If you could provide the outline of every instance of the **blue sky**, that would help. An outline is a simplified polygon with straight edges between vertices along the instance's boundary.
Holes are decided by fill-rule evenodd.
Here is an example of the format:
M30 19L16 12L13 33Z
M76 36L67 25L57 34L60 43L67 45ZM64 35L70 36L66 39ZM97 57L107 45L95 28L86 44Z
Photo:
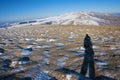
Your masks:
M46 17L50 16L59 15L65 13L71 12L84 11L89 11L102 12L113 13L120 12L120 0L0 0L0 21L9 21L22 19L37 18Z

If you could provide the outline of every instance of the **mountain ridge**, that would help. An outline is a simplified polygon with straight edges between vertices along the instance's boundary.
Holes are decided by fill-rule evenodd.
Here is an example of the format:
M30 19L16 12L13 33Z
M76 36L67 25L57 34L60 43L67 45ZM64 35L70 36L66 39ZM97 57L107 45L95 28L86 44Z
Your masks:
M4 25L1 27L8 26L6 27L11 26L19 26L34 25L87 25L102 26L120 26L120 16L116 14L106 13L95 12L91 12L79 11L80 12L75 12L67 13L56 16L49 17L43 18L39 18L27 20L23 20L15 23Z
M41 19L37 19L34 21L36 21L35 23L43 25L93 25L98 26L102 25L106 26L104 25L116 26L120 26L120 16L112 14L106 13L92 12L87 12L81 11L79 12L75 12L67 13L57 16L49 17Z

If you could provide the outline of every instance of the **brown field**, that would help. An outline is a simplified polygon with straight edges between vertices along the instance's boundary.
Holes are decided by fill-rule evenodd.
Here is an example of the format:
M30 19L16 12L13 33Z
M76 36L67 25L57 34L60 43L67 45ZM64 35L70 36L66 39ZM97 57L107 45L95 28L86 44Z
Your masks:
M22 50L17 47L19 46L23 48L23 49L27 47L31 47L33 50L31 55L26 55L32 60L28 63L23 65L17 64L14 67L14 69L5 71L3 70L0 71L0 75L4 74L10 74L16 69L22 66L23 69L22 72L16 73L16 76L20 77L24 77L28 76L29 77L34 76L37 74L37 70L39 70L34 66L37 64L41 64L41 68L48 74L53 77L57 78L59 80L67 80L66 77L67 76L65 72L57 70L64 67L65 68L70 70L74 70L76 72L80 73L84 55L75 55L77 54L76 52L84 53L83 44L83 40L86 34L89 34L92 39L93 46L95 53L95 59L101 60L102 62L108 64L106 65L100 65L96 64L99 62L95 61L95 70L96 76L104 75L105 76L114 78L118 80L120 79L120 31L120 27L108 26L74 26L68 25L70 26L54 25L50 26L46 25L34 25L36 26L16 27L4 29L0 29L0 48L1 48L5 49L5 53L1 55L0 54L0 59L5 59L9 59L13 61L18 61L19 58L25 56L23 55L22 54ZM77 80L79 76L74 75L70 72L71 78L70 80ZM41 46L47 46L49 47L41 48L37 48ZM0 61L0 65L2 65L3 61L1 60ZM3 46L2 43L6 43ZM46 54L45 51L49 51ZM59 44L61 45L57 46L55 46Z

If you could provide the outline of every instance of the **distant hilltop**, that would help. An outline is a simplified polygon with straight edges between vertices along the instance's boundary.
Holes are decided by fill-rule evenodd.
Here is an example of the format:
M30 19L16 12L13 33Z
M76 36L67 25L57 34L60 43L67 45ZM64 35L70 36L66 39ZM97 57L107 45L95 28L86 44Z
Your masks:
M73 12L64 14L57 16L48 17L46 18L34 19L22 21L16 22L18 23L7 24L7 26L18 26L33 25L37 25L35 24L39 25L37 24L44 25L88 25L103 26L120 26L120 16L117 14L102 13L96 12L87 12L81 11L79 12Z
M52 25L56 24L61 25L93 25L97 26L102 25L119 26L120 26L120 16L113 14L104 13L92 12L86 12L80 11L82 12L77 12L67 13L62 15L50 17L42 19L35 20L40 23L38 24L45 24Z

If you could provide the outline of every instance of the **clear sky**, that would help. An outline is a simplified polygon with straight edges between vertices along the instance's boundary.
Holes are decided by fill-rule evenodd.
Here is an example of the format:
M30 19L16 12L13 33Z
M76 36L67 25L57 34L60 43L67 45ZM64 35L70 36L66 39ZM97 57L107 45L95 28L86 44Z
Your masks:
M0 21L7 21L23 19L36 18L46 17L50 16L59 15L65 13L72 12L83 11L87 11L102 12L113 13L120 12L120 0L0 0Z

